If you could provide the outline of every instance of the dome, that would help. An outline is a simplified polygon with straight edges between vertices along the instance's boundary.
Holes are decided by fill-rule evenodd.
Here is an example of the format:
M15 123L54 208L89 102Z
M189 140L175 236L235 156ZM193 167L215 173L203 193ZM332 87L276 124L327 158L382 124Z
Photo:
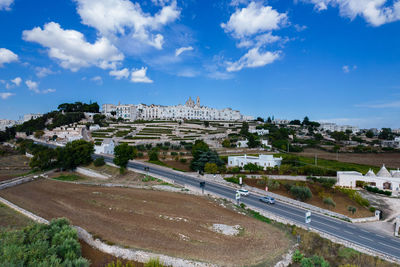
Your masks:
M371 169L364 175L370 177L375 177L376 176L374 172L373 173L372 169Z
M392 177L396 178L400 178L400 170L399 169L391 171Z
M381 177L392 177L388 170L386 169L385 165L383 165L379 172L378 172L376 176Z

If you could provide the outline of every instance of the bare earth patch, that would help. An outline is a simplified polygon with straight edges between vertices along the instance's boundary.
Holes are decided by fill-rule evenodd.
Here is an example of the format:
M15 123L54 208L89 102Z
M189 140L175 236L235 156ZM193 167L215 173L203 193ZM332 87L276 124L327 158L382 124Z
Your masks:
M23 155L9 155L5 156L0 156L0 181L11 179L28 172L31 170L29 166L29 158L28 158Z
M113 188L85 185L80 185L50 180L39 180L0 191L1 196L16 204L47 219L66 217L74 224L82 227L106 241L112 243L133 248L140 249L182 258L209 262L226 266L237 266L261 264L265 266L274 265L289 249L291 242L283 231L273 226L243 215L233 210L221 207L219 203L211 198L162 191L124 188ZM215 224L234 226L238 225L245 230L239 230L240 234L234 235L217 234L208 227Z

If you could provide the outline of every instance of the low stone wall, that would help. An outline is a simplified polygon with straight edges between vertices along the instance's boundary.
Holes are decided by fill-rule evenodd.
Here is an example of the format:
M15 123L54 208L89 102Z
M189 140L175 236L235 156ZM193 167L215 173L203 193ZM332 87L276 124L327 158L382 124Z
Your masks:
M78 226L72 226L77 230L78 236L81 239L91 246L103 252L123 259L136 261L141 262L146 262L152 259L157 258L165 265L170 266L183 267L187 266L198 267L209 267L218 266L212 264L189 260L182 259L154 253L138 250L124 248L114 245L108 245L100 240L98 239L94 239L93 236L84 229ZM49 224L49 221L26 210L10 202L5 199L0 197L0 202L9 207L26 216L34 221L38 223Z
M15 186L24 183L29 182L35 179L34 177L27 177L23 178L18 178L6 181L0 184L0 190Z
M75 171L78 173L79 173L86 176L102 179L107 179L111 178L111 176L106 174L100 173L90 169L81 167L77 167Z

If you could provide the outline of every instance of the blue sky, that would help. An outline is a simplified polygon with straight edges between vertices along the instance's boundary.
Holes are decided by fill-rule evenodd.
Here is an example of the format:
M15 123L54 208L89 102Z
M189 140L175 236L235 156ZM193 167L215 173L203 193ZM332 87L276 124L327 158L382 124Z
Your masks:
M38 112L43 113L56 108L59 103L78 101L96 101L100 103L138 103L172 105L182 103L190 96L200 96L203 105L220 108L231 107L247 115L293 119L308 116L313 120L330 121L362 127L385 127L400 128L400 2L387 0L320 0L256 1L238 0L216 1L145 0L136 2L127 0L0 0L0 118L16 119L25 113Z

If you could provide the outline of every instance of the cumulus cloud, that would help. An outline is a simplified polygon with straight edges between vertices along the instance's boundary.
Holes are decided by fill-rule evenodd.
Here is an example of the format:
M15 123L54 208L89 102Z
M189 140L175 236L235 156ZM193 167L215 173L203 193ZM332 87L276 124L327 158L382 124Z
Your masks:
M23 31L23 39L27 41L36 42L47 48L49 57L57 60L63 68L73 71L77 71L81 68L85 67L96 66L105 69L115 69L118 63L119 63L124 59L124 55L113 45L110 42L107 38L103 37L98 38L95 43L92 44L87 42L83 34L74 30L63 30L58 23L51 22L44 25L44 28L37 27L31 30L27 30Z
M175 54L175 56L179 56L181 54L186 51L192 51L193 49L193 47L191 46L187 47L183 47L176 49Z
M14 1L15 0L0 0L0 10L10 10L10 7Z
M29 90L30 90L36 93L40 93L40 91L38 87L38 83L30 80L27 80L25 83Z
M113 70L109 72L109 75L113 76L118 80L123 79L121 78L127 79L129 77L130 73L128 68L123 68L125 69L117 70Z
M50 89L43 90L42 93L45 94L52 93L56 92L56 89L54 89L48 88Z
M221 27L227 32L238 38L247 36L262 32L274 30L278 29L282 26L287 24L288 18L286 13L280 13L272 8L271 6L264 6L260 3L252 2L246 7L241 9L237 9L236 12L231 15L229 21L226 23L222 23Z
M5 92L4 93L0 93L0 98L4 100L9 98L10 97L14 95L13 93Z
M244 68L252 68L264 66L272 63L276 60L279 59L281 53L280 51L272 52L268 51L264 52L260 52L258 47L256 47L251 49L243 56L237 61L235 62L227 62L228 68L227 66L227 71L230 72L238 71Z
M14 79L10 81L16 85L16 86L20 86L20 85L22 81L23 80L19 77L17 77Z
M153 81L149 78L146 76L147 68L148 67L143 67L140 69L134 69L131 74L131 82L138 83L153 83Z
M162 9L154 15L143 12L139 3L133 3L128 0L74 0L78 5L77 10L82 20L83 24L96 28L102 35L111 38L115 38L121 35L125 35L129 34L135 40L161 50L164 42L164 36L159 33L153 32L165 25L176 20L180 15L180 11L177 6L176 1L157 1L158 4L162 5Z
M36 76L40 78L42 78L55 73L55 71L54 73L51 69L44 67L37 67L35 68L36 74Z
M3 67L3 64L8 63L15 62L13 61L18 61L18 55L9 50L4 48L0 48L0 67Z
M359 16L363 17L368 23L374 26L379 26L388 23L400 20L400 1L398 0L389 1L385 0L303 0L303 2L314 4L315 9L319 11L326 10L330 6L339 8L340 14L341 16L350 18L352 21L355 17Z

